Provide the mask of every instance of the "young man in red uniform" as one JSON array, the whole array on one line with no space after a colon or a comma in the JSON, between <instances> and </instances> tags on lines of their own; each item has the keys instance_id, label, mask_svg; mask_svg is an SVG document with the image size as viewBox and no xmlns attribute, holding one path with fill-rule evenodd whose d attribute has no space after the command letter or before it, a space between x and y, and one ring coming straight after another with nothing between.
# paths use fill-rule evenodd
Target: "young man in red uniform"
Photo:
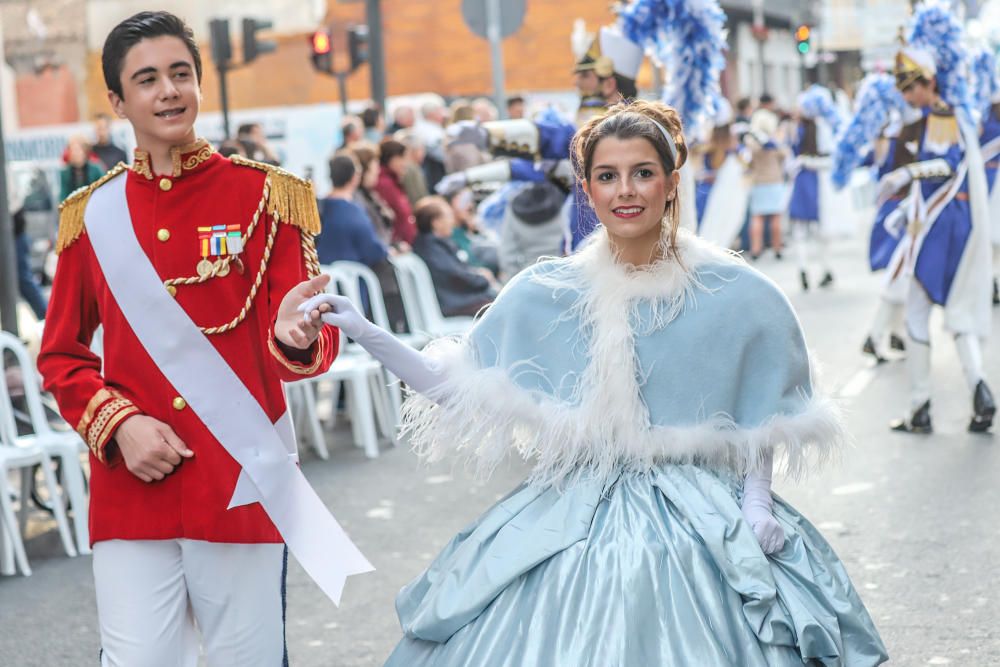
<instances>
[{"instance_id":1,"label":"young man in red uniform","mask_svg":"<svg viewBox=\"0 0 1000 667\"><path fill-rule=\"evenodd\" d=\"M61 208L58 267L38 365L48 389L91 449L91 536L104 665L196 665L198 656L197 624L210 665L275 666L284 660L284 581L287 559L285 541L309 572L310 537L303 538L303 515L333 521L297 470L282 384L325 372L337 354L338 330L323 326L317 310L305 322L296 308L327 285L328 278L318 275L313 239L320 226L310 185L271 166L223 158L193 133L200 102L201 59L190 28L167 12L142 12L119 24L108 36L103 53L103 69L114 113L132 123L138 148L131 169L121 163L97 183L70 196ZM348 553L348 575L371 568L358 553ZM103 361L90 350L95 329L103 325ZM323 589L338 597L337 583Z\"/></svg>"}]
</instances>

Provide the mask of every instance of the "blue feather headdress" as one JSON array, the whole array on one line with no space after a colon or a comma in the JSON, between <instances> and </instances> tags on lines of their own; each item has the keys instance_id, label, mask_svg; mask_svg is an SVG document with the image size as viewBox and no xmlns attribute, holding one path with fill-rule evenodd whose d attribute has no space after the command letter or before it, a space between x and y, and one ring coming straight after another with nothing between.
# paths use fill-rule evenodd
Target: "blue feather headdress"
<instances>
[{"instance_id":1,"label":"blue feather headdress","mask_svg":"<svg viewBox=\"0 0 1000 667\"><path fill-rule=\"evenodd\" d=\"M818 84L814 84L799 95L797 103L803 115L811 119L821 118L827 123L834 134L839 133L843 120L841 113L834 101L832 95L828 89Z\"/></svg>"},{"instance_id":2,"label":"blue feather headdress","mask_svg":"<svg viewBox=\"0 0 1000 667\"><path fill-rule=\"evenodd\" d=\"M694 128L705 116L713 114L721 94L718 77L725 66L725 15L716 0L637 0L619 8L619 23L625 36L650 51L652 58L665 66L668 73L668 84L662 100L677 110L685 127Z\"/></svg>"},{"instance_id":3,"label":"blue feather headdress","mask_svg":"<svg viewBox=\"0 0 1000 667\"><path fill-rule=\"evenodd\" d=\"M974 109L982 116L988 114L990 106L1000 90L1000 83L997 76L997 64L995 55L991 49L983 47L972 52L970 67L970 77L973 83Z\"/></svg>"},{"instance_id":4,"label":"blue feather headdress","mask_svg":"<svg viewBox=\"0 0 1000 667\"><path fill-rule=\"evenodd\" d=\"M888 74L871 74L864 79L859 87L856 97L855 112L848 122L837 140L833 156L832 180L836 188L841 189L846 185L851 173L862 161L865 149L873 144L883 129L893 118L894 114L903 115L906 104L896 86L894 77Z\"/></svg>"},{"instance_id":5,"label":"blue feather headdress","mask_svg":"<svg viewBox=\"0 0 1000 667\"><path fill-rule=\"evenodd\" d=\"M936 69L935 76L941 96L946 102L958 111L964 112L969 119L973 118L974 101L970 92L967 69L969 60L967 49L963 45L963 29L954 13L945 2L938 0L927 0L918 6L913 16L912 25L908 40L909 45L929 52L934 58Z\"/></svg>"}]
</instances>

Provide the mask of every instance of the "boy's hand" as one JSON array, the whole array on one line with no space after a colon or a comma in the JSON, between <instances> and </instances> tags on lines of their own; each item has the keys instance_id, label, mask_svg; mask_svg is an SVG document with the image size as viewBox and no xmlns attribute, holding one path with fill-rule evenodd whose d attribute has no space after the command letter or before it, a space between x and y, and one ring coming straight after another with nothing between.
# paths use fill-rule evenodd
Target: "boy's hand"
<instances>
[{"instance_id":1,"label":"boy's hand","mask_svg":"<svg viewBox=\"0 0 1000 667\"><path fill-rule=\"evenodd\" d=\"M330 308L328 304L323 304L304 316L299 310L299 306L315 295L322 292L330 281L330 275L319 275L292 288L285 296L280 304L275 324L275 338L284 345L297 349L306 350L316 341L324 324L321 319L323 313L329 312Z\"/></svg>"},{"instance_id":2,"label":"boy's hand","mask_svg":"<svg viewBox=\"0 0 1000 667\"><path fill-rule=\"evenodd\" d=\"M141 480L148 483L161 480L174 471L184 459L190 458L195 455L176 434L170 426L146 415L133 415L126 419L115 431L114 438L123 457L128 470Z\"/></svg>"}]
</instances>

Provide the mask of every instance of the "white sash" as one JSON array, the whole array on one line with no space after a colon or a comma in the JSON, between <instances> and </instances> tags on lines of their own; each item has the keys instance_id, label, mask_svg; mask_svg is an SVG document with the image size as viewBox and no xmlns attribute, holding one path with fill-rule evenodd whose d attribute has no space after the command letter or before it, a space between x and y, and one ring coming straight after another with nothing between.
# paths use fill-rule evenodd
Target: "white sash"
<instances>
[{"instance_id":1,"label":"white sash","mask_svg":"<svg viewBox=\"0 0 1000 667\"><path fill-rule=\"evenodd\" d=\"M346 577L375 569L355 546L304 477L276 427L233 370L166 289L139 245L133 228L125 194L126 176L122 173L92 193L84 218L89 239L111 292L135 334L161 372L230 455L242 466L242 473L230 507L259 500L297 561L338 606Z\"/></svg>"}]
</instances>

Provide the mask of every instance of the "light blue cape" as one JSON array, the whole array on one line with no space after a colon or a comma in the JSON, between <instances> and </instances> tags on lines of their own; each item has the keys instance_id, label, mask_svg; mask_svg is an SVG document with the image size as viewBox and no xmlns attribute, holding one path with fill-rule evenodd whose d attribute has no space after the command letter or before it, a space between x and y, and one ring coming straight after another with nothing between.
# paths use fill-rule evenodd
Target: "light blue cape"
<instances>
[{"instance_id":1,"label":"light blue cape","mask_svg":"<svg viewBox=\"0 0 1000 667\"><path fill-rule=\"evenodd\" d=\"M448 373L440 403L411 395L404 407L404 427L417 451L432 460L465 456L487 472L512 451L537 462L531 480L545 485L582 477L612 480L622 469L645 472L664 462L697 463L743 472L754 466L773 447L792 476L825 459L845 437L836 405L814 393L810 363L801 329L787 299L772 282L734 256L684 231L678 235L677 252L644 269L628 267L615 260L605 231L600 230L576 256L539 263L515 277L465 338L439 341L432 349Z\"/></svg>"}]
</instances>

